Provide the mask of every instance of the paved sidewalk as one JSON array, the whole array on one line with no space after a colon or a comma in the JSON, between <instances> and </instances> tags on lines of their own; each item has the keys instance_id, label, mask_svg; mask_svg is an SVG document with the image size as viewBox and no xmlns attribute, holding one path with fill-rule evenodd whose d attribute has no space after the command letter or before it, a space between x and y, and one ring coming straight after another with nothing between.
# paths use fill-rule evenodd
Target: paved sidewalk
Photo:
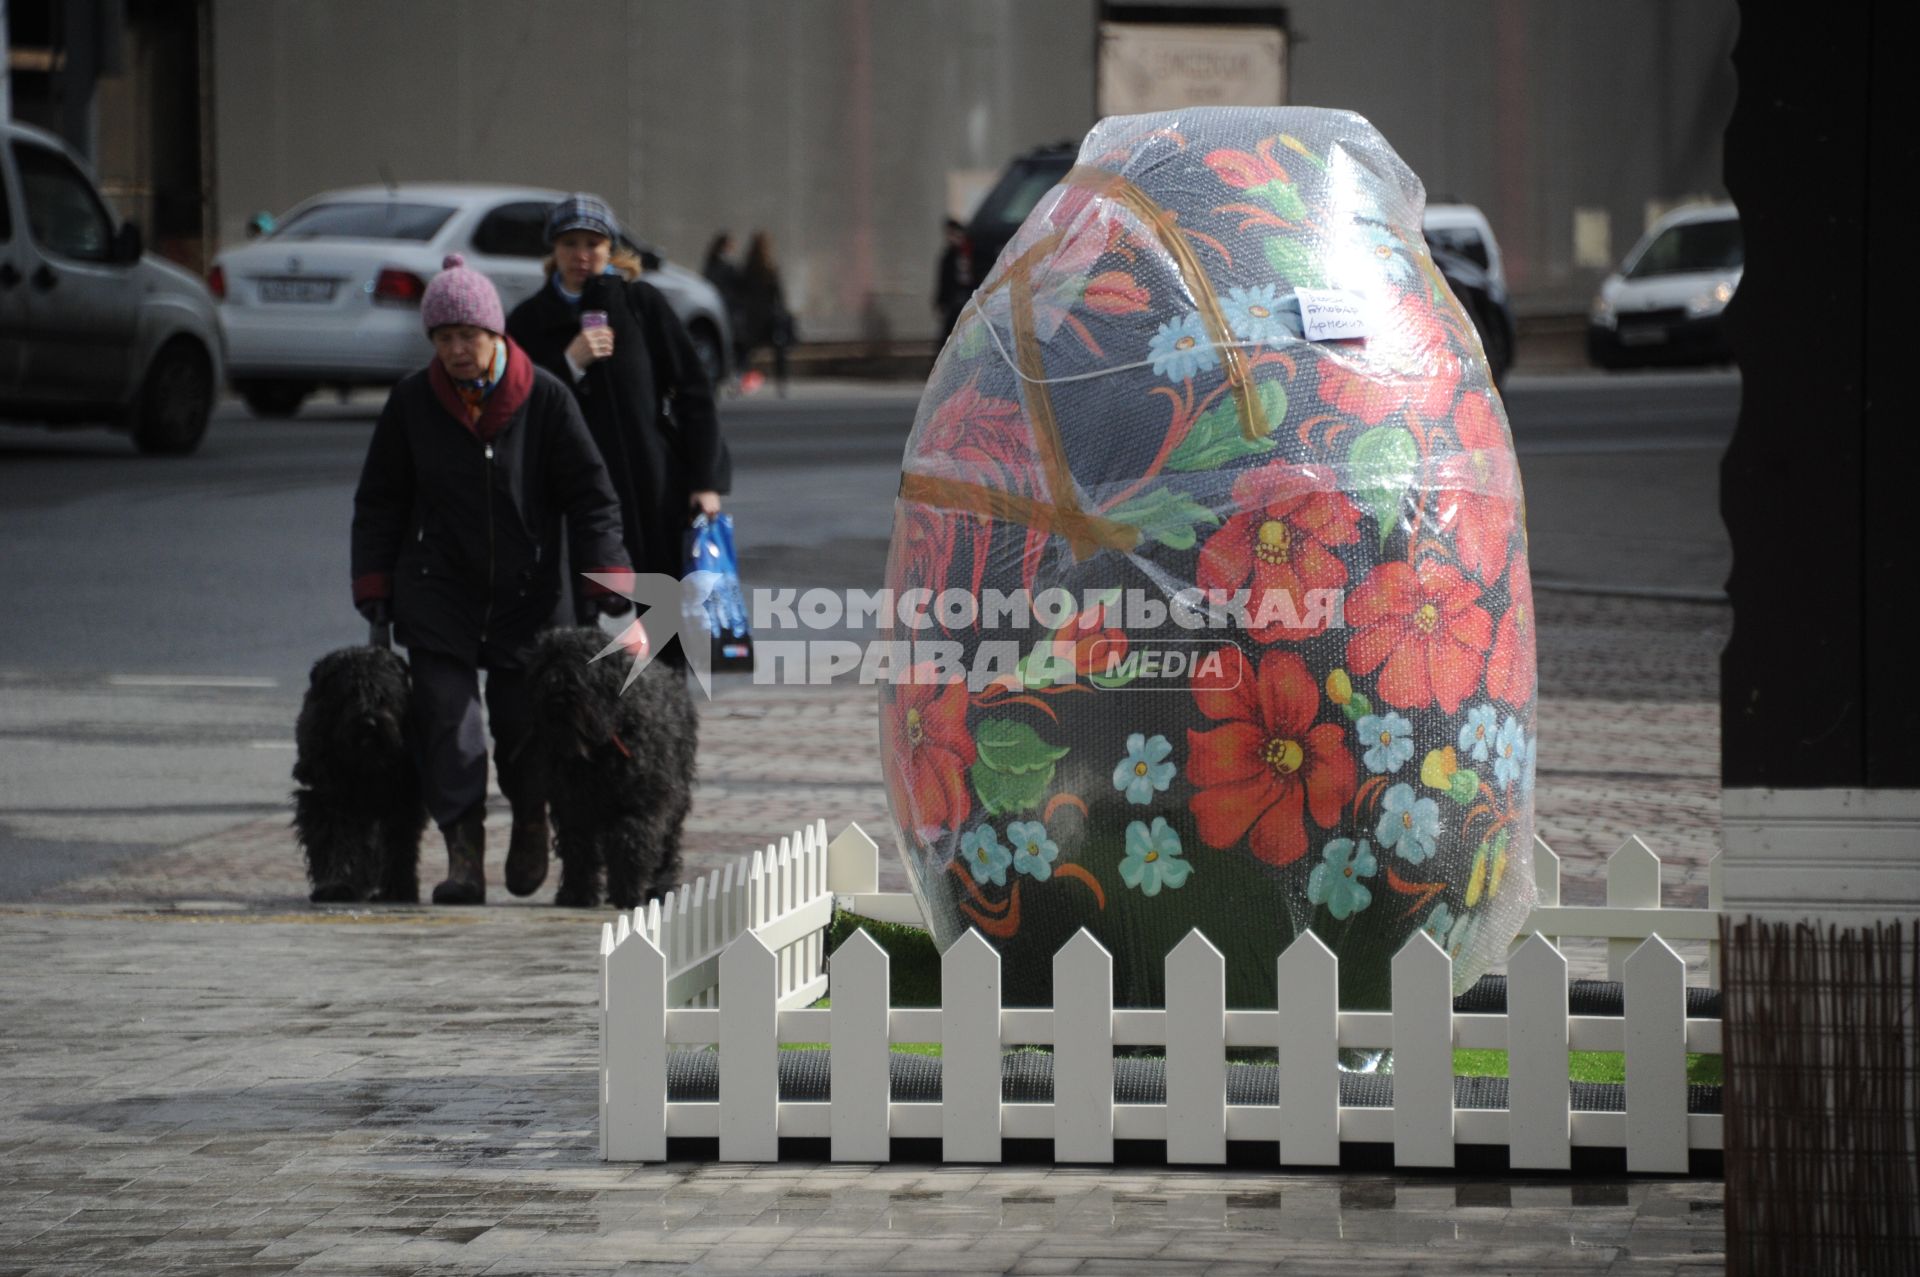
<instances>
[{"instance_id":1,"label":"paved sidewalk","mask_svg":"<svg viewBox=\"0 0 1920 1277\"><path fill-rule=\"evenodd\" d=\"M0 917L0 1277L108 1274L755 1272L1499 1273L1718 1270L1723 1236L1718 1181L1612 1181L1031 1168L611 1166L599 1162L595 1127L597 915L508 900L484 910L311 910L284 815L273 816L60 885ZM1599 900L1602 859L1629 832L1644 836L1669 861L1668 903L1699 901L1718 834L1716 664L1729 616L1723 607L1542 593L1540 827L1566 861L1570 900ZM739 686L705 708L701 782L688 839L694 871L817 816L885 831L871 690ZM505 807L494 812L496 883Z\"/></svg>"}]
</instances>

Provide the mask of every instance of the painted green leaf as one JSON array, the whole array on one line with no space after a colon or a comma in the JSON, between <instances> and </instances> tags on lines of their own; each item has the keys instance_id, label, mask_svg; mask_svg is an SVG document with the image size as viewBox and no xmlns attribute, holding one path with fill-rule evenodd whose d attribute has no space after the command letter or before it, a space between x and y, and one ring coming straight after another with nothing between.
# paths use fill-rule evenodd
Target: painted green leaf
<instances>
[{"instance_id":1,"label":"painted green leaf","mask_svg":"<svg viewBox=\"0 0 1920 1277\"><path fill-rule=\"evenodd\" d=\"M1050 776L1055 762L1069 752L1069 746L1052 746L1044 741L1033 728L1022 722L1010 719L990 719L983 723L976 735L979 763L991 770L1006 774L1023 774L1044 771Z\"/></svg>"},{"instance_id":2,"label":"painted green leaf","mask_svg":"<svg viewBox=\"0 0 1920 1277\"><path fill-rule=\"evenodd\" d=\"M1299 222L1305 220L1307 211L1295 184L1275 180L1258 187L1252 192L1264 200L1281 218L1290 222Z\"/></svg>"},{"instance_id":3,"label":"painted green leaf","mask_svg":"<svg viewBox=\"0 0 1920 1277\"><path fill-rule=\"evenodd\" d=\"M1143 537L1177 550L1191 550L1197 543L1196 524L1218 525L1221 519L1218 514L1189 497L1170 488L1159 488L1107 512L1110 518L1137 526Z\"/></svg>"},{"instance_id":4,"label":"painted green leaf","mask_svg":"<svg viewBox=\"0 0 1920 1277\"><path fill-rule=\"evenodd\" d=\"M1473 770L1463 769L1454 773L1450 779L1450 793L1454 800L1461 805L1470 805L1478 795L1481 782L1479 776Z\"/></svg>"},{"instance_id":5,"label":"painted green leaf","mask_svg":"<svg viewBox=\"0 0 1920 1277\"><path fill-rule=\"evenodd\" d=\"M1376 519L1383 549L1395 529L1395 516L1404 492L1413 479L1418 459L1417 447L1410 433L1402 427L1383 425L1364 432L1355 441L1348 457L1353 488L1360 501Z\"/></svg>"},{"instance_id":6,"label":"painted green leaf","mask_svg":"<svg viewBox=\"0 0 1920 1277\"><path fill-rule=\"evenodd\" d=\"M1278 275L1297 287L1324 287L1325 281L1312 244L1306 239L1287 236L1274 236L1265 240L1264 251L1268 262Z\"/></svg>"},{"instance_id":7,"label":"painted green leaf","mask_svg":"<svg viewBox=\"0 0 1920 1277\"><path fill-rule=\"evenodd\" d=\"M1186 472L1218 469L1236 459L1263 453L1272 447L1272 436L1249 441L1244 435L1239 406L1234 395L1228 393L1211 409L1196 420L1168 460L1166 469ZM1285 417L1288 405L1285 389L1276 379L1256 383L1256 389L1269 429L1276 430Z\"/></svg>"},{"instance_id":8,"label":"painted green leaf","mask_svg":"<svg viewBox=\"0 0 1920 1277\"><path fill-rule=\"evenodd\" d=\"M1000 815L1028 810L1038 807L1053 779L1055 767L1050 761L1039 770L1017 773L998 771L986 765L984 755L971 768L969 774L976 792L989 814Z\"/></svg>"},{"instance_id":9,"label":"painted green leaf","mask_svg":"<svg viewBox=\"0 0 1920 1277\"><path fill-rule=\"evenodd\" d=\"M1355 689L1343 708L1350 720L1357 722L1361 718L1374 713L1369 699Z\"/></svg>"}]
</instances>

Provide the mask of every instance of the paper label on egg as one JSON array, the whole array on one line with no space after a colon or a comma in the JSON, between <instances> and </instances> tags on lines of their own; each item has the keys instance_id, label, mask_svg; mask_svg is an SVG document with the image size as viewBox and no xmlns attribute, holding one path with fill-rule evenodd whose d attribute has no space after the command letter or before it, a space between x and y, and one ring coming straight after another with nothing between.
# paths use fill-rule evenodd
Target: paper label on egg
<instances>
[{"instance_id":1,"label":"paper label on egg","mask_svg":"<svg viewBox=\"0 0 1920 1277\"><path fill-rule=\"evenodd\" d=\"M1309 341L1346 340L1364 338L1370 335L1362 296L1349 290L1300 288L1296 290L1301 308L1304 338Z\"/></svg>"}]
</instances>

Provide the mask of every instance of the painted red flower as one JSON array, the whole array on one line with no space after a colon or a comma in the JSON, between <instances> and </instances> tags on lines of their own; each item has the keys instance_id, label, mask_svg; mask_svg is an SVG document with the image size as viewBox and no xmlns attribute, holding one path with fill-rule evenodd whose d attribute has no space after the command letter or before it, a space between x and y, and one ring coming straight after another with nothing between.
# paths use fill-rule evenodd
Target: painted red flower
<instances>
[{"instance_id":1,"label":"painted red flower","mask_svg":"<svg viewBox=\"0 0 1920 1277\"><path fill-rule=\"evenodd\" d=\"M1083 301L1089 309L1105 315L1125 315L1145 312L1150 308L1151 298L1149 291L1138 284L1131 274L1118 270L1110 270L1088 279Z\"/></svg>"},{"instance_id":2,"label":"painted red flower","mask_svg":"<svg viewBox=\"0 0 1920 1277\"><path fill-rule=\"evenodd\" d=\"M1245 588L1251 591L1249 615L1257 620L1263 614L1261 605L1278 591L1291 596L1292 607L1265 611L1266 623L1254 626L1252 636L1260 643L1311 638L1323 632L1330 617L1325 609L1310 608L1307 590L1340 590L1349 580L1345 565L1330 548L1357 541L1359 512L1342 492L1329 489L1330 475L1314 468L1271 464L1241 474L1231 489L1235 505L1243 512L1230 517L1202 546L1195 583L1203 590L1232 592Z\"/></svg>"},{"instance_id":3,"label":"painted red flower","mask_svg":"<svg viewBox=\"0 0 1920 1277\"><path fill-rule=\"evenodd\" d=\"M1371 426L1403 408L1427 420L1440 420L1450 415L1464 371L1450 332L1440 313L1420 291L1402 293L1385 315L1381 328L1366 339L1357 352L1362 367L1353 369L1329 361L1323 364L1317 390L1320 399L1335 411Z\"/></svg>"},{"instance_id":4,"label":"painted red flower","mask_svg":"<svg viewBox=\"0 0 1920 1277\"><path fill-rule=\"evenodd\" d=\"M1020 403L979 394L973 381L951 392L919 429L906 462L911 472L1044 500L1048 499L1029 424ZM930 555L963 535L972 538L972 588L978 592L994 522L988 515L932 512L937 519L958 520L960 526L944 534L931 532ZM1021 528L1023 585L1031 587L1048 534L1040 529ZM934 579L923 583L939 589Z\"/></svg>"},{"instance_id":5,"label":"painted red flower","mask_svg":"<svg viewBox=\"0 0 1920 1277\"><path fill-rule=\"evenodd\" d=\"M1488 585L1497 580L1505 564L1518 519L1519 484L1506 434L1487 396L1475 393L1461 398L1452 417L1462 450L1437 460L1430 469L1429 486L1433 495L1433 516L1436 530L1451 539L1458 561Z\"/></svg>"},{"instance_id":6,"label":"painted red flower","mask_svg":"<svg viewBox=\"0 0 1920 1277\"><path fill-rule=\"evenodd\" d=\"M1243 190L1256 188L1271 182L1290 183L1290 178L1286 171L1272 156L1271 149L1274 139L1266 139L1253 153L1231 149L1216 149L1204 157L1204 163L1227 185Z\"/></svg>"},{"instance_id":7,"label":"painted red flower","mask_svg":"<svg viewBox=\"0 0 1920 1277\"><path fill-rule=\"evenodd\" d=\"M1450 565L1424 559L1417 569L1399 561L1378 565L1346 599L1345 620L1354 631L1347 644L1347 666L1355 673L1367 675L1379 670L1377 687L1382 700L1397 708L1423 708L1434 702L1451 715L1481 682L1492 637L1492 620L1478 602L1482 587Z\"/></svg>"},{"instance_id":8,"label":"painted red flower","mask_svg":"<svg viewBox=\"0 0 1920 1277\"><path fill-rule=\"evenodd\" d=\"M1533 605L1528 564L1524 552L1515 552L1508 570L1508 589L1511 603L1495 630L1493 647L1486 672L1486 689L1489 696L1517 707L1525 704L1533 697L1536 681L1536 661Z\"/></svg>"},{"instance_id":9,"label":"painted red flower","mask_svg":"<svg viewBox=\"0 0 1920 1277\"><path fill-rule=\"evenodd\" d=\"M972 807L965 774L976 758L976 746L966 727L967 693L964 681L935 682L932 664L915 665L908 681L895 687L881 719L881 751L894 812L901 823L928 838L959 827Z\"/></svg>"},{"instance_id":10,"label":"painted red flower","mask_svg":"<svg viewBox=\"0 0 1920 1277\"><path fill-rule=\"evenodd\" d=\"M1071 655L1077 675L1084 676L1097 672L1105 673L1110 662L1124 660L1129 647L1127 632L1119 626L1122 611L1118 605L1102 602L1084 610L1066 627L1061 641L1067 645L1067 652L1060 655Z\"/></svg>"},{"instance_id":11,"label":"painted red flower","mask_svg":"<svg viewBox=\"0 0 1920 1277\"><path fill-rule=\"evenodd\" d=\"M1357 785L1356 767L1341 726L1316 722L1322 693L1301 656L1289 651L1269 652L1254 672L1236 649L1221 649L1227 670L1240 672L1237 687L1196 687L1196 703L1203 714L1221 724L1207 731L1189 730L1188 774L1197 791L1189 801L1202 840L1214 848L1232 847L1244 836L1255 857L1282 866L1300 858L1308 848L1306 817L1322 828L1334 827Z\"/></svg>"}]
</instances>

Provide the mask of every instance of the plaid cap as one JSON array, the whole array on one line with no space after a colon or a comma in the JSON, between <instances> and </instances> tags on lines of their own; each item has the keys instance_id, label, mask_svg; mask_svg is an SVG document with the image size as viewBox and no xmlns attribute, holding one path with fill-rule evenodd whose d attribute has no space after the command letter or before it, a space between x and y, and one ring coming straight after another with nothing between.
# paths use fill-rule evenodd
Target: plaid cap
<instances>
[{"instance_id":1,"label":"plaid cap","mask_svg":"<svg viewBox=\"0 0 1920 1277\"><path fill-rule=\"evenodd\" d=\"M558 203L549 213L546 225L546 240L550 244L563 234L573 230L587 230L604 236L611 240L619 237L618 221L608 204L594 195L586 193L575 193Z\"/></svg>"}]
</instances>

